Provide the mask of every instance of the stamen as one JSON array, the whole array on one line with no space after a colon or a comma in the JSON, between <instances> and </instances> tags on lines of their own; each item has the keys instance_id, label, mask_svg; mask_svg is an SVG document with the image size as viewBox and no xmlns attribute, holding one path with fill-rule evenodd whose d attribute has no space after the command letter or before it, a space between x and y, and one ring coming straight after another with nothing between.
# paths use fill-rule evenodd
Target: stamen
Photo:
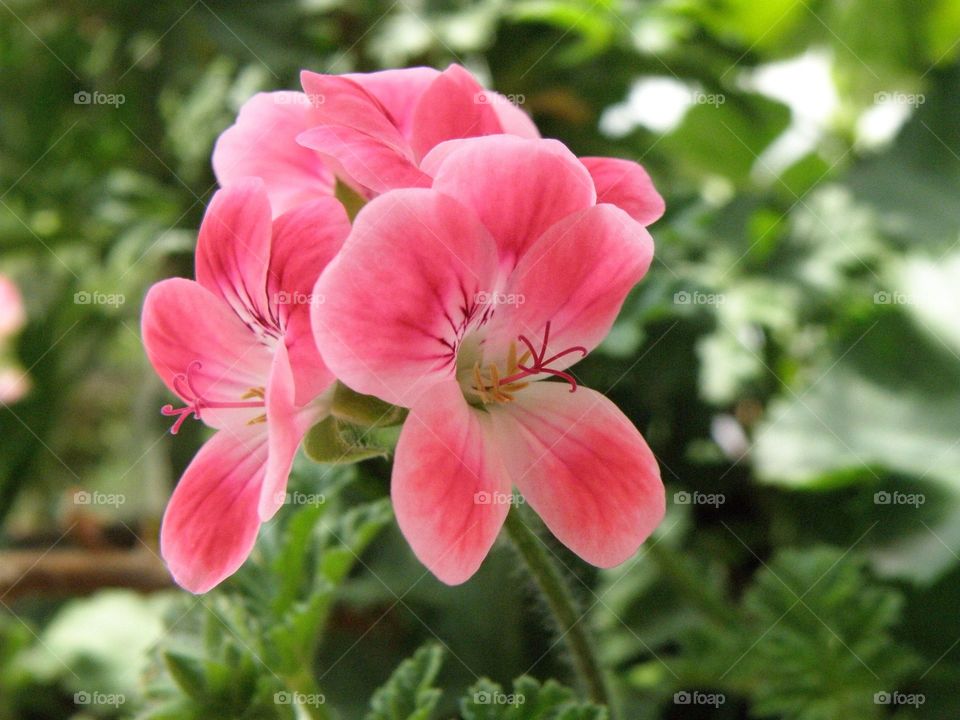
<instances>
[{"instance_id":1,"label":"stamen","mask_svg":"<svg viewBox=\"0 0 960 720\"><path fill-rule=\"evenodd\" d=\"M171 404L164 405L161 409L161 413L166 416L178 416L171 429L171 434L177 434L185 420L192 414L196 420L200 420L202 409L230 409L259 408L265 406L263 388L251 388L242 397L243 402L215 401L207 400L194 384L195 374L203 365L198 361L194 361L189 364L185 373L177 374L172 381L174 389L188 404L184 407L176 408ZM253 422L266 421L266 415L254 418ZM246 401L252 397L260 399Z\"/></svg>"},{"instance_id":2,"label":"stamen","mask_svg":"<svg viewBox=\"0 0 960 720\"><path fill-rule=\"evenodd\" d=\"M578 386L576 380L570 373L548 367L552 363L573 352L578 352L584 357L588 350L582 346L573 346L546 358L550 332L550 322L546 322L543 339L539 353L525 335L519 335L518 340L528 348L518 360L516 343L511 343L507 358L507 377L501 378L497 364L490 364L488 372L488 378L484 378L478 362L474 367L474 388L484 403L489 402L488 395L500 402L512 402L514 393L525 388L529 383L520 381L529 376L544 373L562 378L571 385L570 392L575 392ZM532 357L532 365L526 364Z\"/></svg>"},{"instance_id":3,"label":"stamen","mask_svg":"<svg viewBox=\"0 0 960 720\"><path fill-rule=\"evenodd\" d=\"M488 397L486 391L486 387L480 370L479 361L474 366L473 373L474 371L474 380L473 389L479 394L481 401L486 404L488 401Z\"/></svg>"}]
</instances>

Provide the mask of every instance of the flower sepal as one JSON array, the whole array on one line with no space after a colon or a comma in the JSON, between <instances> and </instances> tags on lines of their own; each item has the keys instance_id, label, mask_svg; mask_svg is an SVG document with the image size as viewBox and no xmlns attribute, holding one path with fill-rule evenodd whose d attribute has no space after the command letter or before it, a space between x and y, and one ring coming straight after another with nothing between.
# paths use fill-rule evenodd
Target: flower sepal
<instances>
[{"instance_id":1,"label":"flower sepal","mask_svg":"<svg viewBox=\"0 0 960 720\"><path fill-rule=\"evenodd\" d=\"M331 409L331 415L349 424L365 428L384 428L402 424L407 415L408 410L390 404L376 397L359 393L337 381L334 390Z\"/></svg>"},{"instance_id":2,"label":"flower sepal","mask_svg":"<svg viewBox=\"0 0 960 720\"><path fill-rule=\"evenodd\" d=\"M345 183L341 180L337 180L334 189L334 196L344 206L351 223L367 201L362 195L349 185Z\"/></svg>"},{"instance_id":3,"label":"flower sepal","mask_svg":"<svg viewBox=\"0 0 960 720\"><path fill-rule=\"evenodd\" d=\"M392 453L399 435L399 428L395 426L388 427L366 428L347 422L334 416L329 416L309 429L304 439L303 448L306 456L315 462L340 465L351 464L378 457L388 458Z\"/></svg>"}]
</instances>

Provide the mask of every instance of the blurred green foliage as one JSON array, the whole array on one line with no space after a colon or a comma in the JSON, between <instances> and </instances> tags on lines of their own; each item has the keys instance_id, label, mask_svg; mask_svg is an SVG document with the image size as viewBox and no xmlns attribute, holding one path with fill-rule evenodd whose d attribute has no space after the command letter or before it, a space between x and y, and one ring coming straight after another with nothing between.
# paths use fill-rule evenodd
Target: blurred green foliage
<instances>
[{"instance_id":1,"label":"blurred green foliage","mask_svg":"<svg viewBox=\"0 0 960 720\"><path fill-rule=\"evenodd\" d=\"M333 72L461 61L501 92L521 98L545 135L560 138L579 154L607 154L641 161L667 199L668 215L653 227L658 256L602 349L576 368L580 381L607 393L645 433L660 461L672 506L665 523L634 562L597 573L555 548L568 565L629 718L958 717L960 672L960 449L960 129L955 108L960 89L960 4L948 0L577 0L173 2L5 0L0 5L0 269L21 284L30 319L16 349L35 386L28 398L0 413L0 505L5 547L83 544L78 532L95 520L107 536L155 547L156 526L171 487L203 437L196 423L172 442L157 410L166 398L139 348L138 315L145 287L162 277L190 274L196 228L215 185L208 162L212 143L250 93L296 86L299 69ZM323 693L344 717L596 718L550 678L573 682L542 611L509 550L498 547L472 582L454 589L440 585L415 562L388 514L388 462L374 458L350 470L301 464L295 486L329 499L268 524L254 558L238 576L203 600L166 592L149 601L120 590L68 601L27 598L0 615L0 716L5 718L118 717L293 717L294 707L273 702L274 692ZM759 83L757 71L810 53L825 60L837 99L817 124L801 122L823 99L805 99L801 85ZM636 118L651 110L640 81L664 81L693 101L676 123L654 130ZM505 689L553 699L538 716L475 705L474 694ZM75 488L125 494L117 507L77 507L70 499ZM863 123L894 105L890 138L870 139ZM117 626L150 646L148 663L138 642L104 644L101 623ZM676 704L674 692L724 693L718 707ZM924 706L876 704L874 693L922 693ZM123 693L120 706L73 703L76 692ZM803 137L791 156L780 144L791 131ZM123 97L83 105L81 92ZM695 492L724 498L711 504L688 502ZM129 679L141 663L145 681Z\"/></svg>"}]
</instances>

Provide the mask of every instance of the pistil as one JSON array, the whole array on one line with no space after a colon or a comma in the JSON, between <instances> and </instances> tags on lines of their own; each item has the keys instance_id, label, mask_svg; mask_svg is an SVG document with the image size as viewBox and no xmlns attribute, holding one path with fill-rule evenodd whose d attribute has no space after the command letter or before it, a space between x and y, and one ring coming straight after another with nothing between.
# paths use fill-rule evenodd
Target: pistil
<instances>
[{"instance_id":1,"label":"pistil","mask_svg":"<svg viewBox=\"0 0 960 720\"><path fill-rule=\"evenodd\" d=\"M161 413L166 416L178 416L171 429L171 434L177 434L185 420L192 414L196 420L200 420L202 411L206 409L232 409L261 408L265 407L264 392L263 388L252 388L243 395L240 401L215 401L206 399L195 385L193 375L203 367L199 361L193 361L188 366L186 372L175 375L173 379L174 390L188 405L175 409L171 403L161 407ZM250 398L259 398L254 401Z\"/></svg>"},{"instance_id":2,"label":"pistil","mask_svg":"<svg viewBox=\"0 0 960 720\"><path fill-rule=\"evenodd\" d=\"M488 366L488 377L484 377L479 362L475 364L473 371L474 378L473 389L485 404L492 401L509 402L515 400L511 394L526 387L529 383L520 381L533 375L544 373L563 378L571 385L571 393L577 389L576 379L569 373L548 366L572 352L581 352L581 357L587 354L586 348L579 346L573 346L546 358L550 329L550 322L546 322L543 340L539 352L534 347L531 341L524 335L519 335L517 339L527 347L521 358L517 358L516 344L512 342L508 353L506 377L501 378L499 369L495 363ZM532 365L525 364L532 358Z\"/></svg>"}]
</instances>

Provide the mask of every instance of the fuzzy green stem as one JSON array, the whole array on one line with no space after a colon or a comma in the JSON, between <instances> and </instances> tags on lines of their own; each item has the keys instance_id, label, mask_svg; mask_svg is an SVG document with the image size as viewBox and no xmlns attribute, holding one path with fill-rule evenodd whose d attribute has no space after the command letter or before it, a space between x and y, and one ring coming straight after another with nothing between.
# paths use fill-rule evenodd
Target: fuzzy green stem
<instances>
[{"instance_id":1,"label":"fuzzy green stem","mask_svg":"<svg viewBox=\"0 0 960 720\"><path fill-rule=\"evenodd\" d=\"M305 696L312 696L316 697L323 694L313 675L312 670L307 667L294 675L288 676L284 678L286 685L292 693L299 693ZM328 708L325 703L312 703L308 702L296 705L297 717L306 717L312 720L333 720L334 716Z\"/></svg>"},{"instance_id":2,"label":"fuzzy green stem","mask_svg":"<svg viewBox=\"0 0 960 720\"><path fill-rule=\"evenodd\" d=\"M569 650L577 674L587 690L592 701L608 707L612 716L614 711L604 675L588 633L586 624L564 576L555 558L523 518L524 511L516 505L508 514L505 525L508 534L541 591L557 623L561 637Z\"/></svg>"}]
</instances>

